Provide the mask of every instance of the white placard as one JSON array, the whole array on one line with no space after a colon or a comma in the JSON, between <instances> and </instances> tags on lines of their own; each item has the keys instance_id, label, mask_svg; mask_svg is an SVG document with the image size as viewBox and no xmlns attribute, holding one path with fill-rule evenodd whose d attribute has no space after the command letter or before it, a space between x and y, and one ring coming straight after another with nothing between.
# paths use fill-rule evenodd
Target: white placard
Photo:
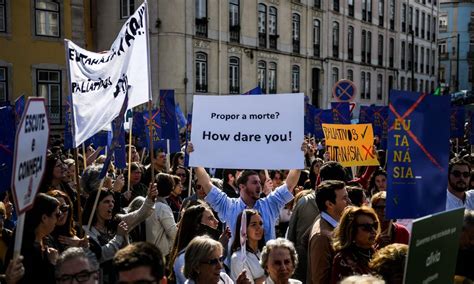
<instances>
[{"instance_id":1,"label":"white placard","mask_svg":"<svg viewBox=\"0 0 474 284\"><path fill-rule=\"evenodd\" d=\"M20 122L18 130L16 134L13 169L12 184L15 203L17 210L20 214L28 210L33 204L45 170L47 150L49 135L49 123L45 105L45 99L41 98L29 98L26 104L24 113Z\"/></svg>"},{"instance_id":2,"label":"white placard","mask_svg":"<svg viewBox=\"0 0 474 284\"><path fill-rule=\"evenodd\" d=\"M304 137L304 96L301 92L297 94L262 95L242 96L194 96L191 141L194 146L194 151L190 155L190 166L199 166L217 168L242 169L304 169L304 157L301 147Z\"/></svg>"}]
</instances>

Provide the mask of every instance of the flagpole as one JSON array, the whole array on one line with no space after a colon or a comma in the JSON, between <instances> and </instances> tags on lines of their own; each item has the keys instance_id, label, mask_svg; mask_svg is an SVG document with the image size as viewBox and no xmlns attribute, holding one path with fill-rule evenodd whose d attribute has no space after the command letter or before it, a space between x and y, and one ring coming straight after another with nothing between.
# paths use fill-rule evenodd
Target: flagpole
<instances>
[{"instance_id":1,"label":"flagpole","mask_svg":"<svg viewBox=\"0 0 474 284\"><path fill-rule=\"evenodd\" d=\"M166 162L166 171L169 172L170 170L170 140L168 139L166 139L167 143L167 147Z\"/></svg>"},{"instance_id":2,"label":"flagpole","mask_svg":"<svg viewBox=\"0 0 474 284\"><path fill-rule=\"evenodd\" d=\"M104 184L105 177L103 177L100 182L99 188L97 192L96 196L91 213L91 214L89 217L88 223L87 226L87 231L91 231L90 230L92 223L93 218L95 214L96 208L99 200L101 189L102 191L103 182ZM105 163L104 166L106 166Z\"/></svg>"},{"instance_id":3,"label":"flagpole","mask_svg":"<svg viewBox=\"0 0 474 284\"><path fill-rule=\"evenodd\" d=\"M192 196L191 195L192 187L192 179L193 169L194 168L190 167L188 186L188 197Z\"/></svg>"},{"instance_id":4,"label":"flagpole","mask_svg":"<svg viewBox=\"0 0 474 284\"><path fill-rule=\"evenodd\" d=\"M78 212L78 220L80 228L80 230L84 230L82 228L82 208L81 203L82 189L80 185L79 178L79 174L78 155L78 148L75 148L74 150L75 170L74 181L76 185L76 191L78 195L76 204L77 202Z\"/></svg>"},{"instance_id":5,"label":"flagpole","mask_svg":"<svg viewBox=\"0 0 474 284\"><path fill-rule=\"evenodd\" d=\"M149 119L153 118L152 117L152 98L153 100L152 93L151 77L150 54L150 49L149 36L150 30L146 31L147 58L148 82L148 86L149 96L148 107ZM150 147L151 169L151 183L154 183L155 179L154 168L154 158L153 135L153 131L151 122L150 121L148 126L149 130ZM148 27L149 21L149 12L147 0L145 0L144 3L146 7L146 11L145 18L147 27Z\"/></svg>"},{"instance_id":6,"label":"flagpole","mask_svg":"<svg viewBox=\"0 0 474 284\"><path fill-rule=\"evenodd\" d=\"M133 120L133 115L130 119L129 128L129 142L128 161L128 168L127 187L127 191L131 190L130 189L131 168L132 157L131 156L132 142L132 138Z\"/></svg>"},{"instance_id":7,"label":"flagpole","mask_svg":"<svg viewBox=\"0 0 474 284\"><path fill-rule=\"evenodd\" d=\"M83 170L84 172L87 167L87 158L86 154L85 143L83 143L82 146L83 158L83 162L84 166Z\"/></svg>"}]
</instances>

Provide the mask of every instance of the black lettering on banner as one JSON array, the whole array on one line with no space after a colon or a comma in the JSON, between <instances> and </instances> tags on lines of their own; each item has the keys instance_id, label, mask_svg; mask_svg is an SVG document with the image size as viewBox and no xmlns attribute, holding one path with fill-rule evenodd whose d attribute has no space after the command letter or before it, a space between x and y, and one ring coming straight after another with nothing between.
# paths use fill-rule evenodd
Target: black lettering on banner
<instances>
[{"instance_id":1,"label":"black lettering on banner","mask_svg":"<svg viewBox=\"0 0 474 284\"><path fill-rule=\"evenodd\" d=\"M38 174L42 169L42 165L43 157L39 156L32 159L25 161L21 162L19 166L18 179L18 181L22 181L22 180Z\"/></svg>"},{"instance_id":2,"label":"black lettering on banner","mask_svg":"<svg viewBox=\"0 0 474 284\"><path fill-rule=\"evenodd\" d=\"M330 157L330 160L332 160L340 162L363 161L364 160L360 152L360 150L358 146L348 145L350 146L332 146L328 145L326 146Z\"/></svg>"},{"instance_id":3,"label":"black lettering on banner","mask_svg":"<svg viewBox=\"0 0 474 284\"><path fill-rule=\"evenodd\" d=\"M108 78L104 79L98 78L98 80L93 82L90 78L86 81L77 82L73 82L71 83L71 87L72 93L85 93L102 89L106 89L110 86L112 85L111 79L110 75Z\"/></svg>"},{"instance_id":4,"label":"black lettering on banner","mask_svg":"<svg viewBox=\"0 0 474 284\"><path fill-rule=\"evenodd\" d=\"M45 124L46 122L44 113L40 114L30 114L26 115L25 120L25 126L24 133L29 133L37 131L40 131L45 129Z\"/></svg>"}]
</instances>

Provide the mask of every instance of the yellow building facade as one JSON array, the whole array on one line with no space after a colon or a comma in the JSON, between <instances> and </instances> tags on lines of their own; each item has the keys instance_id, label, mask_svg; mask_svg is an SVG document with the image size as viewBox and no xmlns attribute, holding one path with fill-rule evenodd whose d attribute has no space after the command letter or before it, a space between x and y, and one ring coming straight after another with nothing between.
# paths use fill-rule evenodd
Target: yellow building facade
<instances>
[{"instance_id":1,"label":"yellow building facade","mask_svg":"<svg viewBox=\"0 0 474 284\"><path fill-rule=\"evenodd\" d=\"M69 90L65 60L64 39L69 39L87 49L92 49L91 8L91 0L0 0L0 103L8 102L13 103L21 95L45 98L50 117L50 123L53 129L60 128L64 123L64 108Z\"/></svg>"}]
</instances>

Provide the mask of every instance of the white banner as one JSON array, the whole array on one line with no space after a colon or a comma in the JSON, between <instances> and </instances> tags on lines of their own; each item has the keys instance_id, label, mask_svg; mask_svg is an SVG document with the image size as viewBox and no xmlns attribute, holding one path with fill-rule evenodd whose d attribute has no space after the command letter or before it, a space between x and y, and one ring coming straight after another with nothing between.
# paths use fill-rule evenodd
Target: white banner
<instances>
[{"instance_id":1,"label":"white banner","mask_svg":"<svg viewBox=\"0 0 474 284\"><path fill-rule=\"evenodd\" d=\"M127 89L129 98L128 110L146 102L151 98L148 55L148 40L147 5L146 0L125 23L109 51L102 53L96 53L85 50L66 39L66 53L70 77L73 109L74 127L74 138L76 147L102 129L109 127L111 122L120 112Z\"/></svg>"},{"instance_id":2,"label":"white banner","mask_svg":"<svg viewBox=\"0 0 474 284\"><path fill-rule=\"evenodd\" d=\"M246 169L304 169L304 158L301 146L304 139L304 94L297 94L262 95L244 96L194 96L193 107L193 116L191 138L195 151L190 154L190 166L199 166L215 168Z\"/></svg>"}]
</instances>

